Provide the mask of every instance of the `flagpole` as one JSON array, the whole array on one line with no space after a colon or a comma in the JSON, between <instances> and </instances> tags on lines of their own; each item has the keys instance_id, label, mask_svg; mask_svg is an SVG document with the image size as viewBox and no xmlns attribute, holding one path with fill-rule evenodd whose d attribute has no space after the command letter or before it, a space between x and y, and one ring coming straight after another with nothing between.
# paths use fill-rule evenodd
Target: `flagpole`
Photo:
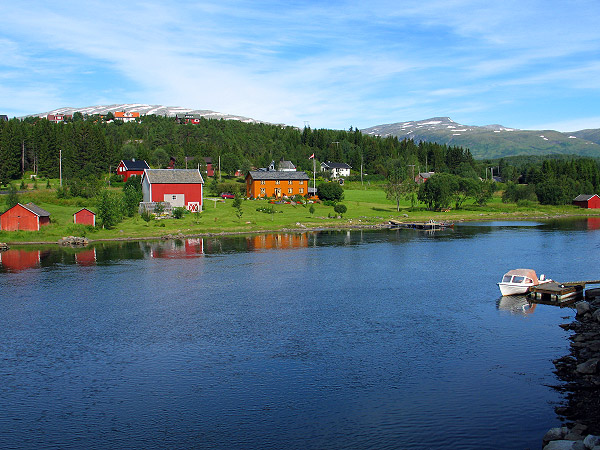
<instances>
[{"instance_id":1,"label":"flagpole","mask_svg":"<svg viewBox=\"0 0 600 450\"><path fill-rule=\"evenodd\" d=\"M314 156L313 159L313 187L315 190L315 194L316 192L316 164Z\"/></svg>"}]
</instances>

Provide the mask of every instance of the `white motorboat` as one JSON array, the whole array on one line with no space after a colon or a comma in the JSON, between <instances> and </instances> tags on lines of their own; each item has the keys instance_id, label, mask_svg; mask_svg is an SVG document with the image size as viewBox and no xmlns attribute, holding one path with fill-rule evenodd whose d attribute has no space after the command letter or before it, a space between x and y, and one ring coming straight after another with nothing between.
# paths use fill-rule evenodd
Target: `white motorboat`
<instances>
[{"instance_id":1,"label":"white motorboat","mask_svg":"<svg viewBox=\"0 0 600 450\"><path fill-rule=\"evenodd\" d=\"M538 280L538 278L534 270L530 269L514 269L504 274L501 282L497 283L500 289L502 296L518 295L522 295L526 294L532 286L536 286L549 281L542 274Z\"/></svg>"}]
</instances>

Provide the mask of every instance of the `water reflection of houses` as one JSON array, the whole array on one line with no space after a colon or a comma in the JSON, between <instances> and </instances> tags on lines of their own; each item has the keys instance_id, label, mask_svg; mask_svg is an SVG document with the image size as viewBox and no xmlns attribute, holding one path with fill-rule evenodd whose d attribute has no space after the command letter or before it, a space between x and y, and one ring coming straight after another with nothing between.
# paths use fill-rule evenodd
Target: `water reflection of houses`
<instances>
[{"instance_id":1,"label":"water reflection of houses","mask_svg":"<svg viewBox=\"0 0 600 450\"><path fill-rule=\"evenodd\" d=\"M7 271L16 272L31 268L39 267L41 260L41 250L12 249L0 252L0 266Z\"/></svg>"},{"instance_id":2,"label":"water reflection of houses","mask_svg":"<svg viewBox=\"0 0 600 450\"><path fill-rule=\"evenodd\" d=\"M92 249L87 249L80 251L75 254L75 260L78 265L87 266L91 266L96 265L96 261L97 257L95 248L90 248Z\"/></svg>"},{"instance_id":3,"label":"water reflection of houses","mask_svg":"<svg viewBox=\"0 0 600 450\"><path fill-rule=\"evenodd\" d=\"M151 258L157 258L180 259L200 257L204 255L204 241L200 238L191 238L182 240L177 239L149 244L149 253Z\"/></svg>"},{"instance_id":4,"label":"water reflection of houses","mask_svg":"<svg viewBox=\"0 0 600 450\"><path fill-rule=\"evenodd\" d=\"M587 226L588 230L596 230L600 229L600 217L590 217L588 218L587 219Z\"/></svg>"},{"instance_id":5,"label":"water reflection of houses","mask_svg":"<svg viewBox=\"0 0 600 450\"><path fill-rule=\"evenodd\" d=\"M309 241L307 233L279 233L275 234L266 234L247 237L247 242L248 250L267 249L283 249L304 248L308 247L308 243Z\"/></svg>"}]
</instances>

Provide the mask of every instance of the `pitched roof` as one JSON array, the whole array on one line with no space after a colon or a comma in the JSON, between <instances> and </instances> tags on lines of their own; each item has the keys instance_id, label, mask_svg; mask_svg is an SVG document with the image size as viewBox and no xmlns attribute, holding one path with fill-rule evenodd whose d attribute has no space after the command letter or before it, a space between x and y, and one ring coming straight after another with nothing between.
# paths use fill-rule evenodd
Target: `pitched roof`
<instances>
[{"instance_id":1,"label":"pitched roof","mask_svg":"<svg viewBox=\"0 0 600 450\"><path fill-rule=\"evenodd\" d=\"M94 215L95 215L97 214L87 208L81 208L81 209L77 211L74 215L77 214L82 211L87 211Z\"/></svg>"},{"instance_id":2,"label":"pitched roof","mask_svg":"<svg viewBox=\"0 0 600 450\"><path fill-rule=\"evenodd\" d=\"M50 213L31 202L24 205L19 203L21 206L30 211L38 216L43 217L49 217Z\"/></svg>"},{"instance_id":3,"label":"pitched roof","mask_svg":"<svg viewBox=\"0 0 600 450\"><path fill-rule=\"evenodd\" d=\"M573 201L587 201L594 197L595 196L597 196L597 194L580 194L582 195L578 195Z\"/></svg>"},{"instance_id":4,"label":"pitched roof","mask_svg":"<svg viewBox=\"0 0 600 450\"><path fill-rule=\"evenodd\" d=\"M285 160L281 160L278 164L278 169L280 170L287 169L291 170L292 169L296 169L296 166L290 161Z\"/></svg>"},{"instance_id":5,"label":"pitched roof","mask_svg":"<svg viewBox=\"0 0 600 450\"><path fill-rule=\"evenodd\" d=\"M127 170L142 170L149 169L149 165L143 160L138 160L133 159L129 160L122 160L122 161L124 165Z\"/></svg>"},{"instance_id":6,"label":"pitched roof","mask_svg":"<svg viewBox=\"0 0 600 450\"><path fill-rule=\"evenodd\" d=\"M301 171L291 172L293 171L273 171L261 170L259 171L250 171L247 176L255 180L308 180L309 178L305 172Z\"/></svg>"},{"instance_id":7,"label":"pitched roof","mask_svg":"<svg viewBox=\"0 0 600 450\"><path fill-rule=\"evenodd\" d=\"M352 169L350 168L352 167L345 163L340 163L328 161L326 162L321 163L322 166L329 169Z\"/></svg>"},{"instance_id":8,"label":"pitched roof","mask_svg":"<svg viewBox=\"0 0 600 450\"><path fill-rule=\"evenodd\" d=\"M150 184L203 184L204 181L198 169L146 169L143 176L147 178Z\"/></svg>"}]
</instances>

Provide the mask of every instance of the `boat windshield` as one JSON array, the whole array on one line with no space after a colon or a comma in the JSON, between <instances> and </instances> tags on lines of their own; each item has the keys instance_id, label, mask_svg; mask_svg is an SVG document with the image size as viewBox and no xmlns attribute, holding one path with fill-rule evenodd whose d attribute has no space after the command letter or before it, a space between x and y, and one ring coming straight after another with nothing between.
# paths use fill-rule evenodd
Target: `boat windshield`
<instances>
[{"instance_id":1,"label":"boat windshield","mask_svg":"<svg viewBox=\"0 0 600 450\"><path fill-rule=\"evenodd\" d=\"M522 282L526 279L524 277L520 276L514 276L513 279L513 283L524 283Z\"/></svg>"},{"instance_id":2,"label":"boat windshield","mask_svg":"<svg viewBox=\"0 0 600 450\"><path fill-rule=\"evenodd\" d=\"M510 282L512 277L509 275L504 275L502 281L503 282L507 283Z\"/></svg>"}]
</instances>

